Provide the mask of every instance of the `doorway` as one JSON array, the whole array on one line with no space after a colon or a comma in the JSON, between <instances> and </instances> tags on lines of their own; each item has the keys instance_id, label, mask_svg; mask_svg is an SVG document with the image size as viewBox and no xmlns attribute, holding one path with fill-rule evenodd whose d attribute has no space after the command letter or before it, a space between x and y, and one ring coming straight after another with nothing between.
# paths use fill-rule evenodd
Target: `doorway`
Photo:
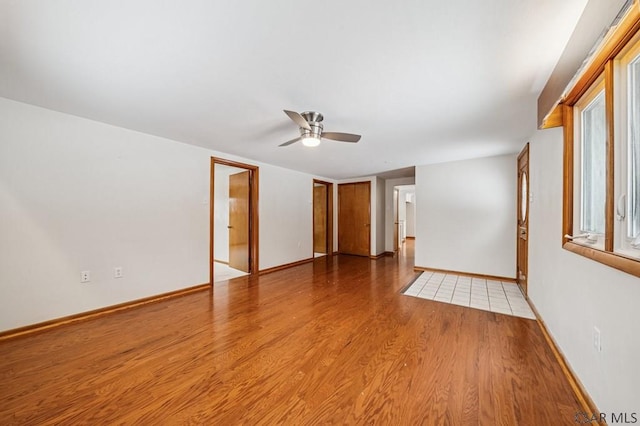
<instances>
[{"instance_id":1,"label":"doorway","mask_svg":"<svg viewBox=\"0 0 640 426\"><path fill-rule=\"evenodd\" d=\"M333 185L332 183L314 179L313 182L313 237L314 257L320 257L332 254L333 250Z\"/></svg>"},{"instance_id":2,"label":"doorway","mask_svg":"<svg viewBox=\"0 0 640 426\"><path fill-rule=\"evenodd\" d=\"M371 237L370 214L371 186L370 182L360 182L354 183L338 184L338 251L342 254L348 254L364 256L370 256L370 245Z\"/></svg>"},{"instance_id":3,"label":"doorway","mask_svg":"<svg viewBox=\"0 0 640 426\"><path fill-rule=\"evenodd\" d=\"M398 252L400 245L399 238L400 234L399 227L400 224L399 219L399 190L396 186L393 189L393 224L394 222L393 229L393 252L396 253Z\"/></svg>"},{"instance_id":4,"label":"doorway","mask_svg":"<svg viewBox=\"0 0 640 426\"><path fill-rule=\"evenodd\" d=\"M393 211L394 209L394 252L397 248L401 249L407 240L411 240L415 239L415 184L401 185L394 186Z\"/></svg>"},{"instance_id":5,"label":"doorway","mask_svg":"<svg viewBox=\"0 0 640 426\"><path fill-rule=\"evenodd\" d=\"M210 283L233 278L244 275L258 273L258 167L220 158L211 157L210 249Z\"/></svg>"},{"instance_id":6,"label":"doorway","mask_svg":"<svg viewBox=\"0 0 640 426\"><path fill-rule=\"evenodd\" d=\"M528 285L528 230L529 208L529 190L530 186L529 173L529 146L528 142L518 157L518 195L517 222L518 226L517 239L517 282L526 298L527 297Z\"/></svg>"}]
</instances>

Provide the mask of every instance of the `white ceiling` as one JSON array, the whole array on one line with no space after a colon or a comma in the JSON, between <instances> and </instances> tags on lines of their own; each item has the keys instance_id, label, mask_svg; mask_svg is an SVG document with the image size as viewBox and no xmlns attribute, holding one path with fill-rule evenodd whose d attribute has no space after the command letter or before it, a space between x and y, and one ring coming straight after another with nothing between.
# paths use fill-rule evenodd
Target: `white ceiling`
<instances>
[{"instance_id":1,"label":"white ceiling","mask_svg":"<svg viewBox=\"0 0 640 426\"><path fill-rule=\"evenodd\" d=\"M196 0L159 1L155 0L0 0L0 96L260 161L332 178L372 175L422 164L518 152L536 128L536 100L585 6L587 0L465 0L453 2L429 0L378 1ZM297 144L279 149L278 144L298 136L298 129L281 110L315 110L324 113L325 130L363 134L359 144L325 141L315 149Z\"/></svg>"}]
</instances>

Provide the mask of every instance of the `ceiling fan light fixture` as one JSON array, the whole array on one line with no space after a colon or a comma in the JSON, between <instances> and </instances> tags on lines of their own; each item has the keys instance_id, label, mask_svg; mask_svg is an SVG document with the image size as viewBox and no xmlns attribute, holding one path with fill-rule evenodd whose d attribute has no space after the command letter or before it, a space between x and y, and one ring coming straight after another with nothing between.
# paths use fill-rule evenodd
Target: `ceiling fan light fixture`
<instances>
[{"instance_id":1,"label":"ceiling fan light fixture","mask_svg":"<svg viewBox=\"0 0 640 426\"><path fill-rule=\"evenodd\" d=\"M306 136L302 137L301 141L304 146L311 147L315 147L319 145L320 143L320 138L313 135L308 135L310 136Z\"/></svg>"}]
</instances>

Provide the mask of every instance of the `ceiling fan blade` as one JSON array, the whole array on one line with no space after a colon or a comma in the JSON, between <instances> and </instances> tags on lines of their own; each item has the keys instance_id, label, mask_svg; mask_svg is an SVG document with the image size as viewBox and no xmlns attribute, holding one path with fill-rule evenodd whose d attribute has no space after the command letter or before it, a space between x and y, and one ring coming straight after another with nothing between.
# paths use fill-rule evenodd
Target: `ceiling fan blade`
<instances>
[{"instance_id":1,"label":"ceiling fan blade","mask_svg":"<svg viewBox=\"0 0 640 426\"><path fill-rule=\"evenodd\" d=\"M354 143L359 141L362 135L351 134L347 133L333 132L323 132L321 135L322 138L345 142L352 142Z\"/></svg>"},{"instance_id":2,"label":"ceiling fan blade","mask_svg":"<svg viewBox=\"0 0 640 426\"><path fill-rule=\"evenodd\" d=\"M298 113L294 111L284 110L283 110L288 116L291 120L295 122L299 127L309 130L311 130L311 128L308 122Z\"/></svg>"},{"instance_id":3,"label":"ceiling fan blade","mask_svg":"<svg viewBox=\"0 0 640 426\"><path fill-rule=\"evenodd\" d=\"M296 138L295 138L279 145L280 147L287 146L299 141L302 138L298 137Z\"/></svg>"}]
</instances>

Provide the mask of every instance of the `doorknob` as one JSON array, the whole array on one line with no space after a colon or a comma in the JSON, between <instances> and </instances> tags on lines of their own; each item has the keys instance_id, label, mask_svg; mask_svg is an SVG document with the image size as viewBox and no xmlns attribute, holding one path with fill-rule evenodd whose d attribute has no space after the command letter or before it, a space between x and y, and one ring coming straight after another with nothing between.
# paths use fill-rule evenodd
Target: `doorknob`
<instances>
[{"instance_id":1,"label":"doorknob","mask_svg":"<svg viewBox=\"0 0 640 426\"><path fill-rule=\"evenodd\" d=\"M230 226L227 226L228 229L232 229L234 227Z\"/></svg>"}]
</instances>

